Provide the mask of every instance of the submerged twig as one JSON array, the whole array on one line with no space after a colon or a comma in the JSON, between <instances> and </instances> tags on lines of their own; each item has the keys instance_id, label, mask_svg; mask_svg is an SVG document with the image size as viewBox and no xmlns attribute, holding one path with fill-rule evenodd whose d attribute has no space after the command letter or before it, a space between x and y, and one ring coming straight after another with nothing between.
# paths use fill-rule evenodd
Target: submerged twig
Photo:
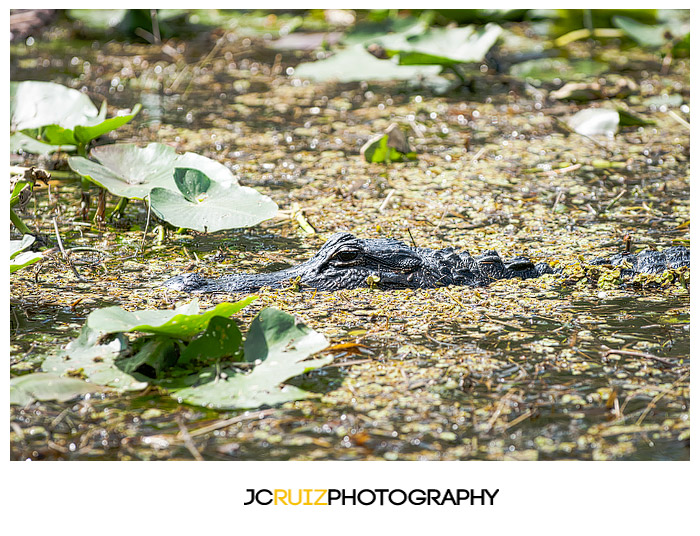
<instances>
[{"instance_id":1,"label":"submerged twig","mask_svg":"<svg viewBox=\"0 0 700 536\"><path fill-rule=\"evenodd\" d=\"M689 123L673 111L669 109L668 114L670 116L679 123L684 126L689 130L690 130L690 123Z\"/></svg>"},{"instance_id":2,"label":"submerged twig","mask_svg":"<svg viewBox=\"0 0 700 536\"><path fill-rule=\"evenodd\" d=\"M685 374L675 382L668 388L662 391L656 396L651 400L645 409L635 423L638 427L646 417L653 407L655 407L656 403L673 389L680 383L689 377L690 373L688 372Z\"/></svg>"},{"instance_id":3,"label":"submerged twig","mask_svg":"<svg viewBox=\"0 0 700 536\"><path fill-rule=\"evenodd\" d=\"M255 412L242 414L235 417L217 422L189 432L190 437L196 437L237 423L246 420L258 418L263 418L275 412L274 408ZM179 439L185 439L181 432L178 436Z\"/></svg>"},{"instance_id":4,"label":"submerged twig","mask_svg":"<svg viewBox=\"0 0 700 536\"><path fill-rule=\"evenodd\" d=\"M179 436L183 439L185 446L192 455L197 461L204 461L204 459L200 453L197 449L180 415L178 415L176 419L180 432Z\"/></svg>"},{"instance_id":5,"label":"submerged twig","mask_svg":"<svg viewBox=\"0 0 700 536\"><path fill-rule=\"evenodd\" d=\"M395 189L391 189L388 193L381 205L380 204L379 211L380 213L384 211L388 204L390 200L394 194L396 190Z\"/></svg>"},{"instance_id":6,"label":"submerged twig","mask_svg":"<svg viewBox=\"0 0 700 536\"><path fill-rule=\"evenodd\" d=\"M60 250L64 259L75 275L79 280L83 282L87 282L77 271L70 260L64 248L60 235L56 218L52 219L57 240Z\"/></svg>"},{"instance_id":7,"label":"submerged twig","mask_svg":"<svg viewBox=\"0 0 700 536\"><path fill-rule=\"evenodd\" d=\"M607 212L609 210L627 193L627 189L623 188L621 192L613 199L609 202L603 210L603 212Z\"/></svg>"},{"instance_id":8,"label":"submerged twig","mask_svg":"<svg viewBox=\"0 0 700 536\"><path fill-rule=\"evenodd\" d=\"M673 367L677 366L677 365L663 358L645 352L630 350L617 350L609 349L603 353L603 357L607 357L611 354L623 355L627 356L638 357L649 359L656 361L668 367Z\"/></svg>"}]
</instances>

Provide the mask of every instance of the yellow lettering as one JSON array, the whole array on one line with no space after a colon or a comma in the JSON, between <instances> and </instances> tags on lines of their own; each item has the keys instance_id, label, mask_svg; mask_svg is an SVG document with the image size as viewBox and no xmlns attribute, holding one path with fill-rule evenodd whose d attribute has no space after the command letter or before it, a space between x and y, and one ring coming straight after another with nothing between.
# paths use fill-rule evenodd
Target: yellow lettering
<instances>
[{"instance_id":1,"label":"yellow lettering","mask_svg":"<svg viewBox=\"0 0 700 536\"><path fill-rule=\"evenodd\" d=\"M320 492L320 494L316 501L315 500L314 505L328 505L328 503L326 502L320 502L326 495L328 491L327 489L316 489L313 491Z\"/></svg>"},{"instance_id":2,"label":"yellow lettering","mask_svg":"<svg viewBox=\"0 0 700 536\"><path fill-rule=\"evenodd\" d=\"M302 490L299 489L297 490L298 494L298 501L293 503L292 498L292 489L288 490L289 498L289 504L292 505L300 505L302 501Z\"/></svg>"},{"instance_id":3,"label":"yellow lettering","mask_svg":"<svg viewBox=\"0 0 700 536\"><path fill-rule=\"evenodd\" d=\"M314 504L310 502L310 492L313 490L309 489L305 489L302 491L304 491L306 495L306 499L304 503L302 504L307 505L312 505Z\"/></svg>"},{"instance_id":4,"label":"yellow lettering","mask_svg":"<svg viewBox=\"0 0 700 536\"><path fill-rule=\"evenodd\" d=\"M278 499L281 504L287 505L287 502L285 500L287 497L287 490L279 489L275 489L274 492L274 497L275 505L278 505Z\"/></svg>"}]
</instances>

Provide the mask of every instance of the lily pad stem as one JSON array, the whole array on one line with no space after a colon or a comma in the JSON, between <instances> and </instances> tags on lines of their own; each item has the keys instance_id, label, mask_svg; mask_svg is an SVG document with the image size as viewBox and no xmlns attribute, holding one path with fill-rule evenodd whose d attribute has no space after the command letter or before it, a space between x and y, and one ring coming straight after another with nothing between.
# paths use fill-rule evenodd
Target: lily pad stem
<instances>
[{"instance_id":1,"label":"lily pad stem","mask_svg":"<svg viewBox=\"0 0 700 536\"><path fill-rule=\"evenodd\" d=\"M143 254L143 251L146 238L149 224L150 222L151 208L150 204L151 203L146 200L145 202L148 208L146 224L145 223L144 233L139 250L139 254Z\"/></svg>"},{"instance_id":2,"label":"lily pad stem","mask_svg":"<svg viewBox=\"0 0 700 536\"><path fill-rule=\"evenodd\" d=\"M27 226L14 211L15 210L10 209L10 217L11 221L15 226L20 233L24 234L33 234L31 230Z\"/></svg>"},{"instance_id":3,"label":"lily pad stem","mask_svg":"<svg viewBox=\"0 0 700 536\"><path fill-rule=\"evenodd\" d=\"M119 218L123 217L125 209L129 201L129 198L125 197L120 198L120 199L115 207L109 215L109 219L112 220L115 216L119 215Z\"/></svg>"},{"instance_id":4,"label":"lily pad stem","mask_svg":"<svg viewBox=\"0 0 700 536\"><path fill-rule=\"evenodd\" d=\"M457 65L452 64L454 65L449 65L450 70L458 77L462 85L467 85L467 81L464 75Z\"/></svg>"}]
</instances>

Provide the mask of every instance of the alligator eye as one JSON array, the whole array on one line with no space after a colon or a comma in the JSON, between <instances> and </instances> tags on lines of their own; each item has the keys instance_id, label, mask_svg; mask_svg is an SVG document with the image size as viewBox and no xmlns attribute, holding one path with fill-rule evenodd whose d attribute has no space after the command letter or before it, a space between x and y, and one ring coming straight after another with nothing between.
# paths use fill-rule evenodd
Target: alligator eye
<instances>
[{"instance_id":1,"label":"alligator eye","mask_svg":"<svg viewBox=\"0 0 700 536\"><path fill-rule=\"evenodd\" d=\"M340 251L333 257L343 262L349 262L355 260L358 256L358 251L354 250L343 250L345 251Z\"/></svg>"}]
</instances>

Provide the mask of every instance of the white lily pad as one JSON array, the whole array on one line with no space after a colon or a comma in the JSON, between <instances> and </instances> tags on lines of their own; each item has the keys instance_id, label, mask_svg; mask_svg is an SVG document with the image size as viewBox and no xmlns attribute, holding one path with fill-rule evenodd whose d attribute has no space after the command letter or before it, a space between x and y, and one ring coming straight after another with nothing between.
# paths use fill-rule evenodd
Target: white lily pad
<instances>
[{"instance_id":1,"label":"white lily pad","mask_svg":"<svg viewBox=\"0 0 700 536\"><path fill-rule=\"evenodd\" d=\"M92 312L88 317L86 325L94 330L106 333L133 332L137 331L165 335L185 340L193 337L205 329L212 318L219 316L228 318L255 300L258 296L249 296L234 303L222 303L209 310L200 313L199 303L197 299L170 310L150 310L127 311L117 306L98 309Z\"/></svg>"},{"instance_id":2,"label":"white lily pad","mask_svg":"<svg viewBox=\"0 0 700 536\"><path fill-rule=\"evenodd\" d=\"M36 400L42 401L55 400L61 402L65 402L85 394L104 390L101 386L89 383L77 378L63 377L58 375L38 372L17 377L10 380L10 405L25 405Z\"/></svg>"},{"instance_id":3,"label":"white lily pad","mask_svg":"<svg viewBox=\"0 0 700 536\"><path fill-rule=\"evenodd\" d=\"M341 83L358 81L381 80L412 80L418 77L428 77L437 75L441 70L440 66L433 65L425 66L401 66L393 59L379 59L367 51L361 43L338 52L329 58L319 61L299 64L295 69L294 76L311 79L318 81L336 80Z\"/></svg>"},{"instance_id":4,"label":"white lily pad","mask_svg":"<svg viewBox=\"0 0 700 536\"><path fill-rule=\"evenodd\" d=\"M21 131L25 134L49 145L60 145L65 151L71 146L84 146L92 140L129 122L140 111L141 105L137 104L131 113L106 119L107 110L105 101L99 111L85 93L52 82L26 81L10 83L10 106L11 112L10 125L13 132ZM37 148L45 151L45 148L24 143L24 150L30 151Z\"/></svg>"},{"instance_id":5,"label":"white lily pad","mask_svg":"<svg viewBox=\"0 0 700 536\"><path fill-rule=\"evenodd\" d=\"M86 94L74 89L50 82L34 81L10 82L11 108L10 126L13 131L19 131L29 129L36 129L49 125L55 125L71 129L77 125L92 122L99 118L99 111Z\"/></svg>"},{"instance_id":6,"label":"white lily pad","mask_svg":"<svg viewBox=\"0 0 700 536\"><path fill-rule=\"evenodd\" d=\"M10 240L10 273L13 273L18 270L36 262L37 262L43 258L43 254L39 252L24 251L34 243L35 237L31 235L24 235L21 240Z\"/></svg>"},{"instance_id":7,"label":"white lily pad","mask_svg":"<svg viewBox=\"0 0 700 536\"><path fill-rule=\"evenodd\" d=\"M72 170L117 196L135 199L144 199L154 187L167 188L177 193L178 189L173 179L173 174L176 167L186 167L199 169L213 180L226 184L237 184L237 180L226 166L203 156L188 152L181 155L177 153L173 147L158 143L151 143L143 148L133 144L116 144L97 147L91 150L90 154L97 162L81 157L69 157L68 162Z\"/></svg>"},{"instance_id":8,"label":"white lily pad","mask_svg":"<svg viewBox=\"0 0 700 536\"><path fill-rule=\"evenodd\" d=\"M41 366L43 371L62 375L69 374L81 374L88 378L91 383L109 386L120 391L143 390L148 384L135 378L121 370L115 365L115 361L127 347L127 342L121 334L111 341L106 343L100 343L105 333L92 329L86 324L82 329L78 338L67 345L65 349L47 357Z\"/></svg>"},{"instance_id":9,"label":"white lily pad","mask_svg":"<svg viewBox=\"0 0 700 536\"><path fill-rule=\"evenodd\" d=\"M71 152L76 150L76 145L54 145L40 141L28 135L21 132L16 132L10 136L10 152L15 153L22 151L27 153L43 155L59 151Z\"/></svg>"},{"instance_id":10,"label":"white lily pad","mask_svg":"<svg viewBox=\"0 0 700 536\"><path fill-rule=\"evenodd\" d=\"M578 133L586 136L605 135L612 138L617 131L620 123L620 116L617 110L602 108L589 108L578 112L568 120L568 126Z\"/></svg>"},{"instance_id":11,"label":"white lily pad","mask_svg":"<svg viewBox=\"0 0 700 536\"><path fill-rule=\"evenodd\" d=\"M159 217L178 227L193 229L202 232L214 232L225 229L250 227L274 216L277 212L277 205L268 197L249 187L243 187L235 183L224 183L210 180L207 175L196 169L176 168L174 175L174 181L179 190L178 194L166 188L157 187L150 192L150 202L153 212Z\"/></svg>"},{"instance_id":12,"label":"white lily pad","mask_svg":"<svg viewBox=\"0 0 700 536\"><path fill-rule=\"evenodd\" d=\"M422 34L405 38L403 42L397 42L391 49L386 45L387 52L398 54L400 65L450 65L483 61L487 53L496 42L502 31L499 25L493 24L488 24L480 28L472 25L463 27L447 28L433 28Z\"/></svg>"},{"instance_id":13,"label":"white lily pad","mask_svg":"<svg viewBox=\"0 0 700 536\"><path fill-rule=\"evenodd\" d=\"M366 22L358 24L348 33L342 39L343 43L348 46L359 44L367 45L371 43L375 43L385 48L390 48L392 44L397 42L397 40L404 41L406 37L421 34L427 30L428 24L426 20L419 19L412 17L407 17L399 18L389 17L381 22Z\"/></svg>"}]
</instances>

